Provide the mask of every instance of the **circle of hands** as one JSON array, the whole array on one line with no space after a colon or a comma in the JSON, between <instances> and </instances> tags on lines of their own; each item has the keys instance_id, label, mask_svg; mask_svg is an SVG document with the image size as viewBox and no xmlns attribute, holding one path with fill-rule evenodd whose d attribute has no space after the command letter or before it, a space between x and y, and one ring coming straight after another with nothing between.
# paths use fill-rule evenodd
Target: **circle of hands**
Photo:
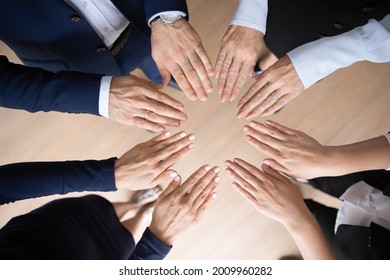
<instances>
[{"instance_id":1,"label":"circle of hands","mask_svg":"<svg viewBox=\"0 0 390 280\"><path fill-rule=\"evenodd\" d=\"M171 167L192 151L195 135L182 132L173 135L165 131L166 126L177 127L187 119L183 104L160 91L170 80L172 76L189 99L205 101L213 88L210 78L214 73L218 81L218 90L222 102L235 100L249 77L255 82L237 103L237 117L250 119L260 115L267 116L279 110L305 89L287 55L274 63L272 55L262 59L261 52L265 45L262 32L245 27L231 25L223 38L215 67L213 67L198 35L187 21L181 20L172 27L157 21L152 24L152 55L163 78L162 84L158 85L131 75L112 78L109 101L109 117L121 123L161 133L150 140L135 146L115 162L115 179L117 188L136 190L152 188L168 178L172 180L168 187L160 194L156 202L150 229L162 241L168 245L172 244L174 238L188 226L198 221L204 212L213 202L217 196L215 190L220 180L220 167L206 165L201 167L185 181ZM291 220L291 213L308 212L298 189L286 176L308 179L324 174L323 162L318 162L327 152L326 148L308 135L271 121L263 123L252 121L243 128L248 143L267 156L260 169L240 158L226 161L226 172L233 182L232 187L255 207L260 212L286 226L294 226L293 223L299 223L299 219ZM258 60L264 72L255 76L253 70Z\"/></svg>"}]
</instances>

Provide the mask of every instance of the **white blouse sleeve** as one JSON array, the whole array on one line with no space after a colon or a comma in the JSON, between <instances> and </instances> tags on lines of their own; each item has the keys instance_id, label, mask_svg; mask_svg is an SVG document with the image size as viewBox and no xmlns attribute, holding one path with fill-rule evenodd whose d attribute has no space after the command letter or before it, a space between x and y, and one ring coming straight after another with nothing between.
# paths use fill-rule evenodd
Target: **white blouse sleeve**
<instances>
[{"instance_id":1,"label":"white blouse sleeve","mask_svg":"<svg viewBox=\"0 0 390 280\"><path fill-rule=\"evenodd\" d=\"M365 60L378 63L390 62L390 14L379 22L372 19L366 25L358 27L348 32L336 36L323 38L303 45L287 53L290 58L302 82L306 88L340 68L347 67L356 62Z\"/></svg>"},{"instance_id":2,"label":"white blouse sleeve","mask_svg":"<svg viewBox=\"0 0 390 280\"><path fill-rule=\"evenodd\" d=\"M231 22L231 25L237 25L249 27L257 30L265 34L266 30L266 24L268 9L268 0L240 0L239 6L236 11Z\"/></svg>"}]
</instances>

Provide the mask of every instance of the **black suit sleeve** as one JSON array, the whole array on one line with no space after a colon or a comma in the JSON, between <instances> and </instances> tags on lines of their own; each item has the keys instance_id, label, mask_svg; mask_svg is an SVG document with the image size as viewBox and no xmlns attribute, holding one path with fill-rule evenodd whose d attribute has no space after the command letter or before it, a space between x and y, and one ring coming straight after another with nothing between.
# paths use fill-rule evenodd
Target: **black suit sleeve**
<instances>
[{"instance_id":1,"label":"black suit sleeve","mask_svg":"<svg viewBox=\"0 0 390 280\"><path fill-rule=\"evenodd\" d=\"M89 74L77 72L65 71L54 73L38 68L29 67L17 64L10 63L6 56L0 56L0 106L10 108L26 110L30 112L45 111L55 111L73 113L86 113L98 115L98 106L101 75L97 74Z\"/></svg>"},{"instance_id":2,"label":"black suit sleeve","mask_svg":"<svg viewBox=\"0 0 390 280\"><path fill-rule=\"evenodd\" d=\"M163 243L147 228L144 232L142 237L138 243L129 258L129 260L160 260L164 259L171 249L172 248L167 246Z\"/></svg>"},{"instance_id":3,"label":"black suit sleeve","mask_svg":"<svg viewBox=\"0 0 390 280\"><path fill-rule=\"evenodd\" d=\"M187 14L188 16L188 11L186 1L184 0L171 0L167 1L155 0L144 0L145 6L145 12L146 20L148 21L152 16L161 12L168 11L181 11Z\"/></svg>"},{"instance_id":4,"label":"black suit sleeve","mask_svg":"<svg viewBox=\"0 0 390 280\"><path fill-rule=\"evenodd\" d=\"M65 194L71 192L94 191L115 191L114 165L115 157L110 159L98 161L97 160L54 162L44 162L18 163L6 165L0 167L0 205L11 202L24 199L56 194Z\"/></svg>"}]
</instances>

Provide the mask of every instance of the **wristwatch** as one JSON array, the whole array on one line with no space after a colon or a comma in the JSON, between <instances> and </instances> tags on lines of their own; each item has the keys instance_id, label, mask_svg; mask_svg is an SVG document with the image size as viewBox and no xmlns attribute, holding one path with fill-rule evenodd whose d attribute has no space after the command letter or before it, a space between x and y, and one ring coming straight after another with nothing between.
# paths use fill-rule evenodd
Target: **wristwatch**
<instances>
[{"instance_id":1,"label":"wristwatch","mask_svg":"<svg viewBox=\"0 0 390 280\"><path fill-rule=\"evenodd\" d=\"M182 19L183 19L183 16L181 14L175 13L170 13L168 14L163 14L155 18L151 23L152 23L155 21L160 21L168 25L172 26L176 23Z\"/></svg>"}]
</instances>

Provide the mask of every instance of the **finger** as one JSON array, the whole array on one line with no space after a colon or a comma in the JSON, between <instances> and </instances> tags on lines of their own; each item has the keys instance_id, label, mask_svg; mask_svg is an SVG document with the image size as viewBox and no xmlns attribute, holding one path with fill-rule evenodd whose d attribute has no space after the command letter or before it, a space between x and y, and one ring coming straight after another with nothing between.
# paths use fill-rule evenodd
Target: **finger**
<instances>
[{"instance_id":1,"label":"finger","mask_svg":"<svg viewBox=\"0 0 390 280\"><path fill-rule=\"evenodd\" d=\"M255 196L253 195L251 191L248 191L244 188L238 184L237 183L233 183L232 186L234 189L248 201L253 205L255 205L256 207L257 200Z\"/></svg>"},{"instance_id":2,"label":"finger","mask_svg":"<svg viewBox=\"0 0 390 280\"><path fill-rule=\"evenodd\" d=\"M149 147L151 147L155 145L157 143L161 141L170 137L171 135L172 134L168 131L166 131L166 132L158 134L158 135L147 141L142 144L144 144Z\"/></svg>"},{"instance_id":3,"label":"finger","mask_svg":"<svg viewBox=\"0 0 390 280\"><path fill-rule=\"evenodd\" d=\"M163 200L170 196L172 193L180 187L181 179L181 178L178 174L171 182L168 186L159 196L157 200L158 202Z\"/></svg>"},{"instance_id":4,"label":"finger","mask_svg":"<svg viewBox=\"0 0 390 280\"><path fill-rule=\"evenodd\" d=\"M261 133L272 136L274 138L283 141L287 141L285 140L289 138L288 137L285 132L280 130L277 128L267 124L265 125L259 122L253 121L252 121L249 123L249 127L258 132Z\"/></svg>"},{"instance_id":5,"label":"finger","mask_svg":"<svg viewBox=\"0 0 390 280\"><path fill-rule=\"evenodd\" d=\"M246 138L247 142L250 144L259 151L263 153L269 157L278 159L280 156L280 151L277 150L270 146L265 143L264 143L249 135L247 135Z\"/></svg>"},{"instance_id":6,"label":"finger","mask_svg":"<svg viewBox=\"0 0 390 280\"><path fill-rule=\"evenodd\" d=\"M143 129L150 130L156 132L163 132L165 129L165 127L163 126L152 122L140 117L134 117L132 123L133 121L133 125Z\"/></svg>"},{"instance_id":7,"label":"finger","mask_svg":"<svg viewBox=\"0 0 390 280\"><path fill-rule=\"evenodd\" d=\"M177 172L173 170L168 170L170 169L166 170L165 170L161 173L152 181L151 185L153 185L155 186L160 184L165 181L169 179L171 180L175 178L178 176Z\"/></svg>"},{"instance_id":8,"label":"finger","mask_svg":"<svg viewBox=\"0 0 390 280\"><path fill-rule=\"evenodd\" d=\"M234 85L239 75L239 74L241 67L242 62L237 60L238 59L233 58L232 64L230 66L227 75L224 87L222 91L221 97L221 101L224 102L230 99L230 95Z\"/></svg>"},{"instance_id":9,"label":"finger","mask_svg":"<svg viewBox=\"0 0 390 280\"><path fill-rule=\"evenodd\" d=\"M156 92L152 95L149 95L147 99L140 101L140 105L144 109L149 110L158 114L164 116L172 118L183 121L187 120L187 116L182 110L184 107L184 105L165 94L161 92ZM179 107L181 109L175 109Z\"/></svg>"},{"instance_id":10,"label":"finger","mask_svg":"<svg viewBox=\"0 0 390 280\"><path fill-rule=\"evenodd\" d=\"M199 201L204 201L204 200L211 192L215 187L218 182L219 182L220 178L220 177L216 175L220 172L220 168L218 167L214 167L207 172L191 189L188 195L191 201L194 203L198 200L198 203L201 204Z\"/></svg>"},{"instance_id":11,"label":"finger","mask_svg":"<svg viewBox=\"0 0 390 280\"><path fill-rule=\"evenodd\" d=\"M269 175L274 178L282 182L288 183L292 184L290 180L277 171L273 169L273 168L266 164L263 164L262 167L263 171L268 175Z\"/></svg>"},{"instance_id":12,"label":"finger","mask_svg":"<svg viewBox=\"0 0 390 280\"><path fill-rule=\"evenodd\" d=\"M264 110L262 116L266 116L270 115L274 113L285 106L286 104L294 98L292 95L288 94L284 95L282 97L278 99L278 101L268 108Z\"/></svg>"},{"instance_id":13,"label":"finger","mask_svg":"<svg viewBox=\"0 0 390 280\"><path fill-rule=\"evenodd\" d=\"M242 97L237 106L237 107L239 110L258 92L268 83L268 80L264 74L262 74L255 76L257 77L255 82L254 83L249 89L246 94Z\"/></svg>"},{"instance_id":14,"label":"finger","mask_svg":"<svg viewBox=\"0 0 390 280\"><path fill-rule=\"evenodd\" d=\"M266 120L266 125L274 128L287 135L291 135L295 134L296 130L291 129L276 122L270 120Z\"/></svg>"},{"instance_id":15,"label":"finger","mask_svg":"<svg viewBox=\"0 0 390 280\"><path fill-rule=\"evenodd\" d=\"M218 196L216 192L214 192L210 194L198 208L195 218L195 222L198 222L202 216L205 211L213 204Z\"/></svg>"},{"instance_id":16,"label":"finger","mask_svg":"<svg viewBox=\"0 0 390 280\"><path fill-rule=\"evenodd\" d=\"M251 74L254 67L254 65L249 65L246 63L245 62L242 66L235 83L230 96L230 101L233 101L238 95L246 82L247 79Z\"/></svg>"},{"instance_id":17,"label":"finger","mask_svg":"<svg viewBox=\"0 0 390 280\"><path fill-rule=\"evenodd\" d=\"M191 152L194 146L193 142L178 151L172 154L162 161L160 163L158 168L161 170L164 170L170 167L179 161L183 158L190 152Z\"/></svg>"},{"instance_id":18,"label":"finger","mask_svg":"<svg viewBox=\"0 0 390 280\"><path fill-rule=\"evenodd\" d=\"M250 136L258 141L268 145L269 146L277 150L280 150L284 145L284 141L282 141L268 134L261 131L256 130L249 126L244 126L243 131L248 135L246 136ZM260 127L260 125L256 125L259 127Z\"/></svg>"},{"instance_id":19,"label":"finger","mask_svg":"<svg viewBox=\"0 0 390 280\"><path fill-rule=\"evenodd\" d=\"M230 55L227 55L222 63L221 70L218 81L218 93L221 94L222 94L223 91L226 83L227 75L228 77L228 72L231 66L233 59L234 58Z\"/></svg>"},{"instance_id":20,"label":"finger","mask_svg":"<svg viewBox=\"0 0 390 280\"><path fill-rule=\"evenodd\" d=\"M164 148L169 145L187 136L187 133L183 131L182 131L171 136L154 143L153 147L154 151L159 152ZM196 138L192 137L190 137L194 139Z\"/></svg>"},{"instance_id":21,"label":"finger","mask_svg":"<svg viewBox=\"0 0 390 280\"><path fill-rule=\"evenodd\" d=\"M277 171L285 174L289 176L292 176L292 171L286 168L278 162L277 161L273 159L267 158L268 159L264 159L263 164L264 165L268 166ZM264 168L263 169L264 171Z\"/></svg>"},{"instance_id":22,"label":"finger","mask_svg":"<svg viewBox=\"0 0 390 280\"><path fill-rule=\"evenodd\" d=\"M226 53L226 48L222 46L221 47L221 48L218 55L215 67L215 74L217 79L219 79L220 73L222 68L223 60L224 62L227 51Z\"/></svg>"},{"instance_id":23,"label":"finger","mask_svg":"<svg viewBox=\"0 0 390 280\"><path fill-rule=\"evenodd\" d=\"M245 169L253 175L261 180L263 180L264 176L263 177L264 173L262 171L253 165L241 159L237 158L236 158L232 161L236 164L240 166Z\"/></svg>"},{"instance_id":24,"label":"finger","mask_svg":"<svg viewBox=\"0 0 390 280\"><path fill-rule=\"evenodd\" d=\"M233 170L235 174L233 175L231 172L227 174L232 175L232 179L233 178L237 180L238 176L241 179L237 182L242 186L249 186L255 189L257 189L263 185L263 183L261 179L257 177L249 171L242 166L234 162L228 161L226 161L226 165L231 169L229 170Z\"/></svg>"},{"instance_id":25,"label":"finger","mask_svg":"<svg viewBox=\"0 0 390 280\"><path fill-rule=\"evenodd\" d=\"M278 103L281 100L283 100L284 96L282 92L280 90L276 90L272 92L271 92L262 102L249 113L248 112L247 119L252 118L264 113L267 110L271 107Z\"/></svg>"},{"instance_id":26,"label":"finger","mask_svg":"<svg viewBox=\"0 0 390 280\"><path fill-rule=\"evenodd\" d=\"M195 91L192 87L187 78L185 74L181 68L178 64L174 64L176 65L170 70L177 83L180 87L184 93L189 99L194 101L195 100L197 99L197 95Z\"/></svg>"},{"instance_id":27,"label":"finger","mask_svg":"<svg viewBox=\"0 0 390 280\"><path fill-rule=\"evenodd\" d=\"M200 100L204 101L207 99L207 95L205 90L203 87L202 82L199 76L199 72L201 73L202 77L207 77L207 79L209 79L208 75L206 73L202 63L196 53L192 53L189 58L189 59L183 62L181 62L180 66L182 69L186 77L192 88L195 92L197 96Z\"/></svg>"},{"instance_id":28,"label":"finger","mask_svg":"<svg viewBox=\"0 0 390 280\"><path fill-rule=\"evenodd\" d=\"M146 112L145 115L149 121L160 124L173 127L177 127L180 126L181 122L181 121L176 119L160 115L154 112Z\"/></svg>"},{"instance_id":29,"label":"finger","mask_svg":"<svg viewBox=\"0 0 390 280\"><path fill-rule=\"evenodd\" d=\"M167 141L165 146L161 145L162 148L160 150L156 149L155 148L155 153L158 154L158 159L163 160L167 158L171 155L177 152L183 148L191 144L192 144L195 139L195 135L191 134L187 136L183 137L184 133L180 133L179 136L182 137L178 140L170 143Z\"/></svg>"},{"instance_id":30,"label":"finger","mask_svg":"<svg viewBox=\"0 0 390 280\"><path fill-rule=\"evenodd\" d=\"M249 118L249 116L252 112L254 110L258 107L258 108L262 108L264 102L272 102L272 105L275 101L275 99L271 96L270 95L275 89L274 90L275 85L273 84L268 84L255 93L249 101L240 108L237 116L241 118L244 117ZM261 112L259 114L263 112L261 110Z\"/></svg>"},{"instance_id":31,"label":"finger","mask_svg":"<svg viewBox=\"0 0 390 280\"><path fill-rule=\"evenodd\" d=\"M194 185L212 168L208 165L205 165L201 167L190 176L182 185L180 192L181 195L187 195Z\"/></svg>"},{"instance_id":32,"label":"finger","mask_svg":"<svg viewBox=\"0 0 390 280\"><path fill-rule=\"evenodd\" d=\"M208 76L212 76L214 74L214 70L211 62L208 55L203 47L204 46L201 46L195 49L195 50L201 60L203 65L206 70ZM210 82L210 83L212 87L211 80Z\"/></svg>"},{"instance_id":33,"label":"finger","mask_svg":"<svg viewBox=\"0 0 390 280\"><path fill-rule=\"evenodd\" d=\"M163 87L167 86L170 81L171 77L171 75L169 71L164 67L160 65L156 65L158 66L158 69L162 78L162 84L161 82L162 87Z\"/></svg>"}]
</instances>

